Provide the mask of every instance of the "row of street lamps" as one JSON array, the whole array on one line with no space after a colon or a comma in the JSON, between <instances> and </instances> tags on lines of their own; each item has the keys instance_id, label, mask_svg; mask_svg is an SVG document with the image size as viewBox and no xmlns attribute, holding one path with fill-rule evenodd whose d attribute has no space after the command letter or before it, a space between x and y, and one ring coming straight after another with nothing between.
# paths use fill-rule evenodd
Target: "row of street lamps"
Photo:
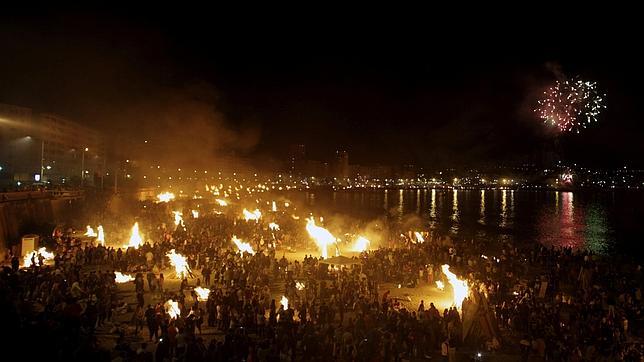
<instances>
[{"instance_id":1,"label":"row of street lamps","mask_svg":"<svg viewBox=\"0 0 644 362\"><path fill-rule=\"evenodd\" d=\"M45 141L43 138L41 141L41 146L40 169L41 171L39 176L40 180L35 181L44 181L45 170L51 170L52 167L49 165L45 165ZM84 186L84 180L87 172L85 169L85 155L89 150L88 146L83 149L81 160L81 187ZM25 136L30 140L32 139L31 136Z\"/></svg>"}]
</instances>

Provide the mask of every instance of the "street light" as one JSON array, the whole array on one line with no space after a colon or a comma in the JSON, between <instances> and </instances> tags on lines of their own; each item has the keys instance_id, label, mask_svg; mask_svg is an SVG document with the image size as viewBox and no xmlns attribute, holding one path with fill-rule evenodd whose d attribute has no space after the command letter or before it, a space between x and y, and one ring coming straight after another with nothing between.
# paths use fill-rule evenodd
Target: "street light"
<instances>
[{"instance_id":1,"label":"street light","mask_svg":"<svg viewBox=\"0 0 644 362\"><path fill-rule=\"evenodd\" d=\"M89 149L86 146L82 154L81 171L81 186L82 188L84 184L85 172L84 166L85 154Z\"/></svg>"},{"instance_id":2,"label":"street light","mask_svg":"<svg viewBox=\"0 0 644 362\"><path fill-rule=\"evenodd\" d=\"M41 141L41 168L40 179L44 181L44 169L45 171L44 162L44 155L45 143L44 139L42 140Z\"/></svg>"}]
</instances>

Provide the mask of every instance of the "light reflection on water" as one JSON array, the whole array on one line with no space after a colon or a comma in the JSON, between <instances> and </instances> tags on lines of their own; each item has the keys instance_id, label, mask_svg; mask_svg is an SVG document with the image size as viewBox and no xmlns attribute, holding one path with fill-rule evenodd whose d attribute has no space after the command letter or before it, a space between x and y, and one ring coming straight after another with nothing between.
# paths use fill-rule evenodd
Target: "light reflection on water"
<instances>
[{"instance_id":1,"label":"light reflection on water","mask_svg":"<svg viewBox=\"0 0 644 362\"><path fill-rule=\"evenodd\" d=\"M432 188L431 193L431 200L429 214L429 226L430 230L435 228L437 223L436 206L436 190Z\"/></svg>"},{"instance_id":2,"label":"light reflection on water","mask_svg":"<svg viewBox=\"0 0 644 362\"><path fill-rule=\"evenodd\" d=\"M484 191L480 190L398 190L394 191L365 191L363 196L354 195L357 192L317 192L315 197L301 197L312 208L323 211L349 215L367 221L388 214L390 225L402 221L407 214L417 215L423 224L418 226L436 233L464 239L476 238L495 242L506 239L522 242L539 242L548 246L583 248L599 253L609 252L615 249L627 249L639 243L640 227L639 217L644 213L644 193L574 192L491 190Z\"/></svg>"},{"instance_id":3,"label":"light reflection on water","mask_svg":"<svg viewBox=\"0 0 644 362\"><path fill-rule=\"evenodd\" d=\"M485 225L485 190L481 190L480 193L480 209L479 213L480 217L478 221L480 223L484 225Z\"/></svg>"},{"instance_id":4,"label":"light reflection on water","mask_svg":"<svg viewBox=\"0 0 644 362\"><path fill-rule=\"evenodd\" d=\"M502 190L501 193L501 212L500 214L501 220L499 224L500 227L506 227L508 222L507 218L508 214L507 205L507 190Z\"/></svg>"}]
</instances>

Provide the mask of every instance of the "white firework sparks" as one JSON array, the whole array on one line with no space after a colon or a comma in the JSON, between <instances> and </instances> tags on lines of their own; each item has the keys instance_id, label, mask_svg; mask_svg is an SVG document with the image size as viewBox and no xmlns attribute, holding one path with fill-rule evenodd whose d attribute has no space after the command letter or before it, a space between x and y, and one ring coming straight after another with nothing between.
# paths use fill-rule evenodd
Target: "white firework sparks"
<instances>
[{"instance_id":1,"label":"white firework sparks","mask_svg":"<svg viewBox=\"0 0 644 362\"><path fill-rule=\"evenodd\" d=\"M543 98L538 101L539 106L535 111L543 121L546 124L557 127L561 132L574 132L578 133L592 123L597 122L599 116L602 110L606 108L604 101L605 95L597 93L597 82L585 81L580 79L570 80L558 81L544 93Z\"/></svg>"}]
</instances>

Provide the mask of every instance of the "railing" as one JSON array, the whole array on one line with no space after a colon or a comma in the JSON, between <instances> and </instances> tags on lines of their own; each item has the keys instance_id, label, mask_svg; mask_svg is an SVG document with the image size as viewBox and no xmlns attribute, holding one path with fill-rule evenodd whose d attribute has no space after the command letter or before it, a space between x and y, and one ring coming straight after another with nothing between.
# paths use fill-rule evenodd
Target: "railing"
<instances>
[{"instance_id":1,"label":"railing","mask_svg":"<svg viewBox=\"0 0 644 362\"><path fill-rule=\"evenodd\" d=\"M84 192L81 190L44 190L40 191L22 191L6 192L0 193L0 202L7 202L20 201L34 199L59 199L63 198L68 199L73 199L80 198L84 197Z\"/></svg>"},{"instance_id":2,"label":"railing","mask_svg":"<svg viewBox=\"0 0 644 362\"><path fill-rule=\"evenodd\" d=\"M51 190L53 191L48 191L50 192L52 197L55 198L80 198L84 197L84 191L82 190Z\"/></svg>"}]
</instances>

